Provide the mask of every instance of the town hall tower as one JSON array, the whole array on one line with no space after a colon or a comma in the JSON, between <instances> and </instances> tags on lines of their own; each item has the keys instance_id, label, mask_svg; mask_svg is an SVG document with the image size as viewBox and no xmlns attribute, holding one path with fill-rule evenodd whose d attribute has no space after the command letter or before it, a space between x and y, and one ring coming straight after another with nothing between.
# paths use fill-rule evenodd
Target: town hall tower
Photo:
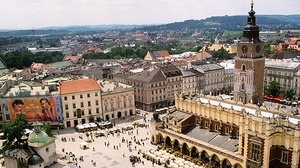
<instances>
[{"instance_id":1,"label":"town hall tower","mask_svg":"<svg viewBox=\"0 0 300 168\"><path fill-rule=\"evenodd\" d=\"M251 3L251 10L247 13L249 13L246 26L244 27L243 34L243 38L240 43L237 44L237 56L235 57L234 74L234 100L238 102L259 104L263 102L263 89L264 91L263 85L264 75L265 59L263 55L264 43L260 41L259 36L259 28L256 24L255 12L253 9L253 0Z\"/></svg>"}]
</instances>

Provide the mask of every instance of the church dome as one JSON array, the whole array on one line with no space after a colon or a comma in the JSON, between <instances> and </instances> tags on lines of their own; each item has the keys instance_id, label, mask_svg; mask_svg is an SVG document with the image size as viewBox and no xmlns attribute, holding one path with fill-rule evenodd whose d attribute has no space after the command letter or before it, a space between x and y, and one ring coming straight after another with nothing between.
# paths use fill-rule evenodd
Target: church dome
<instances>
[{"instance_id":1,"label":"church dome","mask_svg":"<svg viewBox=\"0 0 300 168\"><path fill-rule=\"evenodd\" d=\"M49 137L48 136L45 132L40 129L40 126L44 124L40 123L37 122L33 124L34 130L30 135L29 134L28 141L31 143L43 143L47 142Z\"/></svg>"},{"instance_id":2,"label":"church dome","mask_svg":"<svg viewBox=\"0 0 300 168\"><path fill-rule=\"evenodd\" d=\"M40 164L44 162L44 159L39 155L35 154L31 156L30 156L28 160L28 165L36 165Z\"/></svg>"},{"instance_id":3,"label":"church dome","mask_svg":"<svg viewBox=\"0 0 300 168\"><path fill-rule=\"evenodd\" d=\"M30 143L37 143L35 142L39 143L43 143L47 142L49 137L48 136L44 131L40 131L39 133L33 132L29 135L28 140Z\"/></svg>"}]
</instances>

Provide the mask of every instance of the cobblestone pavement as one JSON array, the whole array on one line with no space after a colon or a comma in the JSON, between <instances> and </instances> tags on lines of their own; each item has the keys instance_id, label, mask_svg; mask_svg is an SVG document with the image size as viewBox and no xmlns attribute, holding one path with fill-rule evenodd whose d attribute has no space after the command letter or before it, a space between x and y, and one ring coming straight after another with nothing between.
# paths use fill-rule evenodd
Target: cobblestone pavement
<instances>
[{"instance_id":1,"label":"cobblestone pavement","mask_svg":"<svg viewBox=\"0 0 300 168\"><path fill-rule=\"evenodd\" d=\"M77 166L75 160L71 163L67 163L69 159L58 159L58 163L51 166L51 168L73 168L78 167L85 168L90 168L94 167L101 168L129 168L135 166L136 168L155 167L164 167L157 165L152 165L152 163L143 158L141 154L138 154L138 150L147 151L151 149L156 149L156 147L150 143L150 133L149 128L141 127L139 128L134 128L131 132L133 133L128 135L128 131L125 133L120 133L119 138L116 134L114 135L108 135L108 137L102 137L94 138L93 142L89 143L89 148L84 150L80 148L80 143L85 141L87 138L85 134L76 132L73 128L71 128L60 130L56 130L55 132L59 131L59 134L56 140L57 153L62 157L65 156L65 152L72 152L76 158L82 157L84 161L80 161L77 158ZM136 163L135 165L132 165L129 160L129 155L134 155L140 157L144 164L140 163ZM117 119L115 127L119 127L126 126L133 123L132 121L122 120ZM136 116L136 121L144 122L142 115L146 112L140 112L142 113ZM144 146L134 143L134 137L139 141L143 140L147 138L144 142ZM127 146L126 140L128 141L132 141L131 152ZM147 124L151 118L150 113L146 118ZM63 142L61 139L62 137L66 138L67 142ZM122 138L125 138L125 142L122 143ZM108 147L104 144L110 143ZM71 141L73 137L76 141ZM92 165L94 161L97 165ZM78 138L82 135L82 139ZM64 153L62 152L64 148Z\"/></svg>"}]
</instances>

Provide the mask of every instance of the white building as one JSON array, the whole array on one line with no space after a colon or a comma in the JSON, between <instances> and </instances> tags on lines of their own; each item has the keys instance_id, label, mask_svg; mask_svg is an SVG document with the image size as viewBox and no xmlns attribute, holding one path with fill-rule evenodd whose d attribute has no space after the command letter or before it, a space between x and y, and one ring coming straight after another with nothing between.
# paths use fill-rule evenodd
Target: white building
<instances>
[{"instance_id":1,"label":"white building","mask_svg":"<svg viewBox=\"0 0 300 168\"><path fill-rule=\"evenodd\" d=\"M60 86L59 90L61 97L64 122L65 127L73 127L77 125L96 121L100 121L103 117L100 90L101 89L98 83L93 79L81 79L77 80L60 82Z\"/></svg>"},{"instance_id":2,"label":"white building","mask_svg":"<svg viewBox=\"0 0 300 168\"><path fill-rule=\"evenodd\" d=\"M114 120L118 118L124 118L133 115L135 115L135 104L134 93L134 89L132 86L121 83L106 81L98 81L101 87L101 98L102 102L103 112L104 119L109 120L113 119Z\"/></svg>"}]
</instances>

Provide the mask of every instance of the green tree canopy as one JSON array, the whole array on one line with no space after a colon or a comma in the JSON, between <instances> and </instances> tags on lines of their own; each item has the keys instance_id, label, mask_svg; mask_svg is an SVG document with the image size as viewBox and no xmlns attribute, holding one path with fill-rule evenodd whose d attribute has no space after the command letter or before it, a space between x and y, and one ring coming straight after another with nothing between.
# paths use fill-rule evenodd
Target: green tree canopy
<instances>
[{"instance_id":1,"label":"green tree canopy","mask_svg":"<svg viewBox=\"0 0 300 168\"><path fill-rule=\"evenodd\" d=\"M280 84L279 83L275 81L271 81L267 89L267 93L268 95L279 96L280 86Z\"/></svg>"},{"instance_id":2,"label":"green tree canopy","mask_svg":"<svg viewBox=\"0 0 300 168\"><path fill-rule=\"evenodd\" d=\"M7 150L16 147L18 147L22 141L22 136L24 135L23 133L25 129L31 129L31 125L28 122L23 114L19 114L14 121L8 122L9 123L4 123L1 125L1 129L4 134L4 138L5 140L2 145L2 147L0 150L0 154L2 154Z\"/></svg>"},{"instance_id":3,"label":"green tree canopy","mask_svg":"<svg viewBox=\"0 0 300 168\"><path fill-rule=\"evenodd\" d=\"M30 67L33 62L42 63L51 63L55 62L62 61L64 56L61 52L38 52L35 54L34 54L27 50L23 50L19 51L16 51L8 53L4 55L1 55L1 57L6 64L8 69L14 68L21 69L25 68L26 67Z\"/></svg>"},{"instance_id":4,"label":"green tree canopy","mask_svg":"<svg viewBox=\"0 0 300 168\"><path fill-rule=\"evenodd\" d=\"M216 59L222 60L226 59L225 60L230 58L230 53L229 55L228 51L226 51L223 47L217 51L213 53L212 57Z\"/></svg>"},{"instance_id":5,"label":"green tree canopy","mask_svg":"<svg viewBox=\"0 0 300 168\"><path fill-rule=\"evenodd\" d=\"M293 99L294 95L294 89L288 89L285 93L285 98L291 100Z\"/></svg>"}]
</instances>

